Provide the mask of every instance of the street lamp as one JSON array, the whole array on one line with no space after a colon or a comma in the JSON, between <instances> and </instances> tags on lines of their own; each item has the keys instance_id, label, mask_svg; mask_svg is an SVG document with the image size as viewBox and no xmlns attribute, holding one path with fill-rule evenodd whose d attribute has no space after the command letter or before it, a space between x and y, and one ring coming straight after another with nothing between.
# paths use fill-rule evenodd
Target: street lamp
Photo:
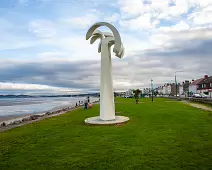
<instances>
[{"instance_id":1,"label":"street lamp","mask_svg":"<svg viewBox=\"0 0 212 170\"><path fill-rule=\"evenodd\" d=\"M176 73L180 72L184 72L182 71L176 71L175 74L175 79L176 91L176 98L177 96L177 91L178 93L177 89L178 87L177 82Z\"/></svg>"},{"instance_id":2,"label":"street lamp","mask_svg":"<svg viewBox=\"0 0 212 170\"><path fill-rule=\"evenodd\" d=\"M153 94L153 80L151 78L151 83L152 95L152 103L154 101Z\"/></svg>"}]
</instances>

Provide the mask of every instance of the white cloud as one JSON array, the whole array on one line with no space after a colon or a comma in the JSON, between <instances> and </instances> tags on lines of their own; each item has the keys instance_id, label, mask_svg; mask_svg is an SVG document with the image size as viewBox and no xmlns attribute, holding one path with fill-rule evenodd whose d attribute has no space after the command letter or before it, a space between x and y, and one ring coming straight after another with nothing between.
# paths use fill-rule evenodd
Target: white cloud
<instances>
[{"instance_id":1,"label":"white cloud","mask_svg":"<svg viewBox=\"0 0 212 170\"><path fill-rule=\"evenodd\" d=\"M146 13L134 19L124 20L122 20L119 22L122 27L129 28L133 30L146 30L155 28L156 26L159 22L152 22L151 17L152 17L150 13Z\"/></svg>"},{"instance_id":2,"label":"white cloud","mask_svg":"<svg viewBox=\"0 0 212 170\"><path fill-rule=\"evenodd\" d=\"M0 89L3 90L54 90L58 88L54 87L53 87L45 85L32 84L28 84L12 83L2 83L1 81L0 85Z\"/></svg>"},{"instance_id":3,"label":"white cloud","mask_svg":"<svg viewBox=\"0 0 212 170\"><path fill-rule=\"evenodd\" d=\"M190 18L193 22L193 24L197 25L212 24L212 11L208 12L197 12L193 14Z\"/></svg>"},{"instance_id":4,"label":"white cloud","mask_svg":"<svg viewBox=\"0 0 212 170\"><path fill-rule=\"evenodd\" d=\"M55 25L54 23L48 20L41 19L39 20L34 20L29 23L29 30L28 28L29 32L30 32L34 34L39 37L43 38L47 38L52 37L56 34Z\"/></svg>"},{"instance_id":5,"label":"white cloud","mask_svg":"<svg viewBox=\"0 0 212 170\"><path fill-rule=\"evenodd\" d=\"M125 18L135 16L141 15L142 13L147 12L150 10L148 5L144 5L142 1L140 0L135 0L131 1L127 0L119 0L118 3L118 4L120 7L121 13L123 18Z\"/></svg>"},{"instance_id":6,"label":"white cloud","mask_svg":"<svg viewBox=\"0 0 212 170\"><path fill-rule=\"evenodd\" d=\"M114 23L112 22L117 22L120 18L120 14L116 13L113 13L115 14L111 14L113 15L109 17L105 17L104 20L107 22Z\"/></svg>"},{"instance_id":7,"label":"white cloud","mask_svg":"<svg viewBox=\"0 0 212 170\"><path fill-rule=\"evenodd\" d=\"M58 59L62 59L63 57L67 55L67 53L63 52L58 52L48 51L50 52L46 52L38 53L36 56L36 57L43 60L47 60L52 59L50 60Z\"/></svg>"},{"instance_id":8,"label":"white cloud","mask_svg":"<svg viewBox=\"0 0 212 170\"><path fill-rule=\"evenodd\" d=\"M78 92L82 91L81 90L81 89L62 88L45 85L35 84L27 84L17 83L13 83L7 82L9 83L1 82L0 83L0 90L28 90L45 91L49 91L51 94L51 90L53 92L62 92L60 93L67 92L65 93L71 92L72 94Z\"/></svg>"},{"instance_id":9,"label":"white cloud","mask_svg":"<svg viewBox=\"0 0 212 170\"><path fill-rule=\"evenodd\" d=\"M123 43L125 48L125 56L123 57L127 57L127 58L131 56L135 51L149 49L147 48L151 48L148 41L146 39L142 39L144 38L138 36L137 38L136 36L129 34L120 32L120 33L122 40Z\"/></svg>"},{"instance_id":10,"label":"white cloud","mask_svg":"<svg viewBox=\"0 0 212 170\"><path fill-rule=\"evenodd\" d=\"M176 24L176 25L169 27L170 31L183 31L191 29L190 28L190 27L185 21L181 21L177 23Z\"/></svg>"},{"instance_id":11,"label":"white cloud","mask_svg":"<svg viewBox=\"0 0 212 170\"><path fill-rule=\"evenodd\" d=\"M76 17L71 17L67 19L63 19L63 21L69 24L70 24L71 27L79 29L84 29L88 28L92 25L98 21L99 21L99 16L98 16L96 12L96 14L94 13L88 13L82 16Z\"/></svg>"}]
</instances>

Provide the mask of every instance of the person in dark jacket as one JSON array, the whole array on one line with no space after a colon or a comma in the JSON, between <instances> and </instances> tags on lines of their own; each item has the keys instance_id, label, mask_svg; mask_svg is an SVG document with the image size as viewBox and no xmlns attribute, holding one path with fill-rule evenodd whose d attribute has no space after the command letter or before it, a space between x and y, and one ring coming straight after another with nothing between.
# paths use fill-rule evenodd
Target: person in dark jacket
<instances>
[{"instance_id":1,"label":"person in dark jacket","mask_svg":"<svg viewBox=\"0 0 212 170\"><path fill-rule=\"evenodd\" d=\"M83 102L86 103L84 105L86 106L83 108L87 110L88 108L88 102L87 101Z\"/></svg>"}]
</instances>

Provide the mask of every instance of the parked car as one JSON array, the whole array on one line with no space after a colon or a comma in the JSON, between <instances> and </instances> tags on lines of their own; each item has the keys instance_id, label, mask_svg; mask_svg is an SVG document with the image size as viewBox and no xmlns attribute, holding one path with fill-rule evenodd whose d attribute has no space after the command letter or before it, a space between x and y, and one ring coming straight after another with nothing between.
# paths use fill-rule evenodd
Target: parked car
<instances>
[{"instance_id":1,"label":"parked car","mask_svg":"<svg viewBox=\"0 0 212 170\"><path fill-rule=\"evenodd\" d=\"M199 95L203 98L208 98L208 96L203 93L202 93Z\"/></svg>"},{"instance_id":2,"label":"parked car","mask_svg":"<svg viewBox=\"0 0 212 170\"><path fill-rule=\"evenodd\" d=\"M199 94L193 94L192 97L197 98L201 98L203 97Z\"/></svg>"}]
</instances>

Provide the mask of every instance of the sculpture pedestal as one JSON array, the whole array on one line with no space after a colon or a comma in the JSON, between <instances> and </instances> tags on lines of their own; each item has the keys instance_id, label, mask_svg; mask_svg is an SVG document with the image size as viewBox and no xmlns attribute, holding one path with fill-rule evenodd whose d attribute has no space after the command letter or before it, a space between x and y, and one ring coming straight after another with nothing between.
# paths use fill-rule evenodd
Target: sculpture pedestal
<instances>
[{"instance_id":1,"label":"sculpture pedestal","mask_svg":"<svg viewBox=\"0 0 212 170\"><path fill-rule=\"evenodd\" d=\"M121 124L129 121L129 118L124 116L115 116L115 119L111 120L102 120L101 121L100 116L95 116L97 117L91 117L84 120L85 124L94 125L106 125Z\"/></svg>"}]
</instances>

